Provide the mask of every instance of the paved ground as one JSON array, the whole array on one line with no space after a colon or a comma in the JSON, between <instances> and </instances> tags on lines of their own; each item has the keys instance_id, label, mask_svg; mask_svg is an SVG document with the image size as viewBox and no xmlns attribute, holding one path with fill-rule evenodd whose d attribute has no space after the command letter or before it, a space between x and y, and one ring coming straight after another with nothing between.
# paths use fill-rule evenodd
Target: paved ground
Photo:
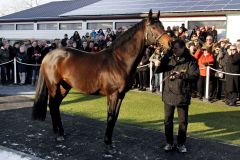
<instances>
[{"instance_id":1,"label":"paved ground","mask_svg":"<svg viewBox=\"0 0 240 160\"><path fill-rule=\"evenodd\" d=\"M35 91L35 86L29 85L21 85L23 86L15 85L11 84L11 85L4 86L0 85L0 95L19 95L30 96L34 95Z\"/></svg>"},{"instance_id":2,"label":"paved ground","mask_svg":"<svg viewBox=\"0 0 240 160\"><path fill-rule=\"evenodd\" d=\"M1 146L0 147L0 159L3 160L43 160L41 159L36 157L28 154L26 154L22 152L17 151L12 149Z\"/></svg>"},{"instance_id":3,"label":"paved ground","mask_svg":"<svg viewBox=\"0 0 240 160\"><path fill-rule=\"evenodd\" d=\"M240 147L233 146L211 141L199 139L188 138L187 146L189 147L189 152L186 154L180 154L176 152L166 153L162 150L165 141L164 134L160 132L154 131L117 123L114 133L113 140L114 138L115 149L111 150L108 149L103 142L103 137L106 125L105 122L103 122L86 118L62 114L63 123L65 128L66 136L66 140L61 143L55 141L55 137L52 132L52 128L49 113L45 122L32 121L30 120L32 100L30 97L19 96L4 96L0 97L0 145L44 159L69 160L117 160L186 160L240 160ZM10 93L12 85L4 89L4 87L0 86L0 94L6 95L5 91ZM14 86L15 90L14 93L21 93L17 90L23 90L25 86L22 88Z\"/></svg>"}]
</instances>

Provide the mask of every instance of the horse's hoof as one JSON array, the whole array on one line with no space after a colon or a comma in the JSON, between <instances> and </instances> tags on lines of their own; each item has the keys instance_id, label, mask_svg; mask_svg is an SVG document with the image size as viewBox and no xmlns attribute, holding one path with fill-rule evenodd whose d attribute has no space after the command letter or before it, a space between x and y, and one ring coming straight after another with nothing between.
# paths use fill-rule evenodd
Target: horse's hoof
<instances>
[{"instance_id":1,"label":"horse's hoof","mask_svg":"<svg viewBox=\"0 0 240 160\"><path fill-rule=\"evenodd\" d=\"M115 146L111 144L112 145L106 145L105 150L105 154L107 155L111 155L116 153L117 151Z\"/></svg>"},{"instance_id":2,"label":"horse's hoof","mask_svg":"<svg viewBox=\"0 0 240 160\"><path fill-rule=\"evenodd\" d=\"M55 139L59 142L61 142L65 140L63 136L59 136Z\"/></svg>"},{"instance_id":3,"label":"horse's hoof","mask_svg":"<svg viewBox=\"0 0 240 160\"><path fill-rule=\"evenodd\" d=\"M110 138L106 137L105 136L104 141L106 145L111 145L112 144L112 140Z\"/></svg>"}]
</instances>

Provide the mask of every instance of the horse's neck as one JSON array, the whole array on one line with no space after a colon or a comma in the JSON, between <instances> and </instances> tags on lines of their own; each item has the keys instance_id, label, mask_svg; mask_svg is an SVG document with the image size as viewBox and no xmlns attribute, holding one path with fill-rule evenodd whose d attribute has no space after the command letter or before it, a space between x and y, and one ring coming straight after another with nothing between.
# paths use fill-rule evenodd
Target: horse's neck
<instances>
[{"instance_id":1,"label":"horse's neck","mask_svg":"<svg viewBox=\"0 0 240 160\"><path fill-rule=\"evenodd\" d=\"M141 57L144 46L144 29L137 31L132 37L129 41L126 42L122 45L116 49L115 55L120 61L125 63L127 72L129 73L134 65L137 63L137 64L140 62L142 55ZM139 61L139 62L135 62L138 61Z\"/></svg>"}]
</instances>

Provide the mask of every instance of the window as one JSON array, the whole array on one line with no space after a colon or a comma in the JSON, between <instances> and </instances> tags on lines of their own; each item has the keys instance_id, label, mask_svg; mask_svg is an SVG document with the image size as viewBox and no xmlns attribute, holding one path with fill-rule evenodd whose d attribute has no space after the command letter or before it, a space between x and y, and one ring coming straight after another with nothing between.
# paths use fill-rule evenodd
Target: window
<instances>
[{"instance_id":1,"label":"window","mask_svg":"<svg viewBox=\"0 0 240 160\"><path fill-rule=\"evenodd\" d=\"M139 22L116 22L115 25L115 29L117 29L121 27L125 27L130 28L133 26L137 23Z\"/></svg>"},{"instance_id":2,"label":"window","mask_svg":"<svg viewBox=\"0 0 240 160\"><path fill-rule=\"evenodd\" d=\"M15 28L14 24L0 24L0 30L14 30Z\"/></svg>"},{"instance_id":3,"label":"window","mask_svg":"<svg viewBox=\"0 0 240 160\"><path fill-rule=\"evenodd\" d=\"M217 38L218 40L222 38L226 38L226 33L227 21L225 20L209 20L207 21L189 21L188 24L188 29L191 30L195 27L193 26L200 26L198 27L204 26L208 26L210 27L215 26L217 31L218 31L218 38Z\"/></svg>"},{"instance_id":4,"label":"window","mask_svg":"<svg viewBox=\"0 0 240 160\"><path fill-rule=\"evenodd\" d=\"M57 23L40 23L42 24L37 24L37 30L57 30L58 28L58 27Z\"/></svg>"},{"instance_id":5,"label":"window","mask_svg":"<svg viewBox=\"0 0 240 160\"><path fill-rule=\"evenodd\" d=\"M59 27L61 31L62 30L82 30L82 23L60 23Z\"/></svg>"},{"instance_id":6,"label":"window","mask_svg":"<svg viewBox=\"0 0 240 160\"><path fill-rule=\"evenodd\" d=\"M34 30L34 24L17 24L16 27L17 30Z\"/></svg>"},{"instance_id":7,"label":"window","mask_svg":"<svg viewBox=\"0 0 240 160\"><path fill-rule=\"evenodd\" d=\"M211 20L207 21L189 21L188 24L188 29L192 30L194 27L195 26L200 26L198 27L204 26L208 26L210 27L215 26L217 30L218 29L226 29L227 23L225 20Z\"/></svg>"},{"instance_id":8,"label":"window","mask_svg":"<svg viewBox=\"0 0 240 160\"><path fill-rule=\"evenodd\" d=\"M112 22L97 22L95 23L87 23L87 29L90 30L97 30L101 29L106 30L108 28L112 29L113 27L112 28L113 24Z\"/></svg>"}]
</instances>

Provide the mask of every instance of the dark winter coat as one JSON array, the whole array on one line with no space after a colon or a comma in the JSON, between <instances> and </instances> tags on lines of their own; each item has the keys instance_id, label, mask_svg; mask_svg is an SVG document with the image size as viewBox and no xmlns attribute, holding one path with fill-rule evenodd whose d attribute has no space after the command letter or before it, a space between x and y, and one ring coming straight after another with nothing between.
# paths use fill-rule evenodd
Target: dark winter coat
<instances>
[{"instance_id":1,"label":"dark winter coat","mask_svg":"<svg viewBox=\"0 0 240 160\"><path fill-rule=\"evenodd\" d=\"M145 53L142 58L141 60L142 64L141 67L139 64L139 68L138 71L148 71L149 70L149 66L146 64L149 64L149 58L150 58L149 54L147 54Z\"/></svg>"},{"instance_id":2,"label":"dark winter coat","mask_svg":"<svg viewBox=\"0 0 240 160\"><path fill-rule=\"evenodd\" d=\"M191 104L190 103L191 97L191 90L192 83L197 81L199 76L199 69L198 64L195 58L191 56L188 50L186 48L186 50L181 57L177 57L171 53L170 53L166 55L161 59L161 63L158 72L163 72L164 74L163 91L163 95L162 97L165 104L178 106L187 105ZM174 71L182 72L181 73L180 77L173 80L170 80L170 74Z\"/></svg>"},{"instance_id":3,"label":"dark winter coat","mask_svg":"<svg viewBox=\"0 0 240 160\"><path fill-rule=\"evenodd\" d=\"M224 60L223 64L226 72L231 73L233 73L240 74L240 54L238 53L237 53L232 56L231 56L227 54L224 57L223 62ZM225 75L226 79L226 91L229 92L239 92L239 76L237 76Z\"/></svg>"},{"instance_id":4,"label":"dark winter coat","mask_svg":"<svg viewBox=\"0 0 240 160\"><path fill-rule=\"evenodd\" d=\"M36 64L36 63L40 64L42 59L41 56L34 56L37 55L41 54L41 50L39 46L36 47L31 47L27 49L28 61L28 63L32 64Z\"/></svg>"},{"instance_id":5,"label":"dark winter coat","mask_svg":"<svg viewBox=\"0 0 240 160\"><path fill-rule=\"evenodd\" d=\"M8 49L1 48L0 51L0 63L8 62L10 60L10 56L9 51Z\"/></svg>"},{"instance_id":6,"label":"dark winter coat","mask_svg":"<svg viewBox=\"0 0 240 160\"><path fill-rule=\"evenodd\" d=\"M80 48L81 44L82 46L82 41L79 34L75 35L73 35L70 39L75 42L77 43L77 48Z\"/></svg>"},{"instance_id":7,"label":"dark winter coat","mask_svg":"<svg viewBox=\"0 0 240 160\"><path fill-rule=\"evenodd\" d=\"M22 53L18 52L16 56L17 61L20 62L22 62L20 63L17 63L17 68L18 72L23 73L21 72L26 72L26 65L22 64L20 64L23 63L27 63L27 59L28 57L26 53L24 52Z\"/></svg>"}]
</instances>

